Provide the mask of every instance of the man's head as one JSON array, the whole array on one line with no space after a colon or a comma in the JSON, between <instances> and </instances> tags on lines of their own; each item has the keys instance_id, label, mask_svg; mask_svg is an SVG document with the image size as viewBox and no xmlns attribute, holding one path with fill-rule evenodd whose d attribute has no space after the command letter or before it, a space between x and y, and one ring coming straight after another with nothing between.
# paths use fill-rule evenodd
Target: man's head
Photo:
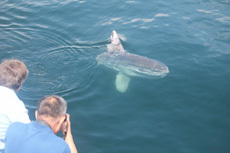
<instances>
[{"instance_id":1,"label":"man's head","mask_svg":"<svg viewBox=\"0 0 230 153\"><path fill-rule=\"evenodd\" d=\"M39 102L38 101L38 106L37 110L35 114L36 114L36 118L39 119L46 120L44 121L48 122L52 129L55 134L58 133L61 127L63 122L64 122L67 108L67 104L65 100L61 97L56 95L50 95L52 96L48 96L41 98Z\"/></svg>"},{"instance_id":2,"label":"man's head","mask_svg":"<svg viewBox=\"0 0 230 153\"><path fill-rule=\"evenodd\" d=\"M0 85L12 89L17 92L20 88L27 77L28 75L28 71L26 65L22 62L16 59L12 59L10 60L4 60L0 65Z\"/></svg>"}]
</instances>

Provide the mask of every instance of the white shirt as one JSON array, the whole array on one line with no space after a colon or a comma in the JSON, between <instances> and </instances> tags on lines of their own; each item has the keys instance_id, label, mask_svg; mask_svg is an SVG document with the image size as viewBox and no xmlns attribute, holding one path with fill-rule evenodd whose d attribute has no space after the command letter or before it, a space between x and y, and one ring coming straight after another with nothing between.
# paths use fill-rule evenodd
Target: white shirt
<instances>
[{"instance_id":1,"label":"white shirt","mask_svg":"<svg viewBox=\"0 0 230 153\"><path fill-rule=\"evenodd\" d=\"M0 151L5 149L5 136L7 129L12 122L16 122L16 121L24 123L29 123L31 122L28 115L28 111L25 107L24 103L18 98L14 90L1 86L0 87Z\"/></svg>"}]
</instances>

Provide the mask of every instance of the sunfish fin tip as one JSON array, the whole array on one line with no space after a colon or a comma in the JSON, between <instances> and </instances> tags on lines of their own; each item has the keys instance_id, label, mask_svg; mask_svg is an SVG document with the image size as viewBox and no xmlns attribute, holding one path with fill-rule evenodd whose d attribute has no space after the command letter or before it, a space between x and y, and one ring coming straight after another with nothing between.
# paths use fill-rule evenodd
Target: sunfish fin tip
<instances>
[{"instance_id":1,"label":"sunfish fin tip","mask_svg":"<svg viewBox=\"0 0 230 153\"><path fill-rule=\"evenodd\" d=\"M126 91L128 88L129 83L131 79L127 76L120 72L119 72L116 77L116 82L115 80L116 88L118 91L123 93L126 92Z\"/></svg>"}]
</instances>

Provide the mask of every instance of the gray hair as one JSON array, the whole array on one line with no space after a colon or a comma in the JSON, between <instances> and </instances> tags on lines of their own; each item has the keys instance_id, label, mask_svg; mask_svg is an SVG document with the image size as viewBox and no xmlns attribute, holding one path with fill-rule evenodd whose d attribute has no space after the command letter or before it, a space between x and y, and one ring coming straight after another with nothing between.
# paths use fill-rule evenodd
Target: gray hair
<instances>
[{"instance_id":1,"label":"gray hair","mask_svg":"<svg viewBox=\"0 0 230 153\"><path fill-rule=\"evenodd\" d=\"M62 97L55 95L49 95L51 96L46 96L40 99L38 103L38 109L37 107L38 115L43 115L47 117L50 117L57 118L61 116L66 114L67 107L67 103Z\"/></svg>"},{"instance_id":2,"label":"gray hair","mask_svg":"<svg viewBox=\"0 0 230 153\"><path fill-rule=\"evenodd\" d=\"M16 91L17 90L18 90L23 83L27 77L28 75L28 71L26 65L22 62L16 59L12 59L10 60L4 60L0 65L0 85L7 87Z\"/></svg>"}]
</instances>

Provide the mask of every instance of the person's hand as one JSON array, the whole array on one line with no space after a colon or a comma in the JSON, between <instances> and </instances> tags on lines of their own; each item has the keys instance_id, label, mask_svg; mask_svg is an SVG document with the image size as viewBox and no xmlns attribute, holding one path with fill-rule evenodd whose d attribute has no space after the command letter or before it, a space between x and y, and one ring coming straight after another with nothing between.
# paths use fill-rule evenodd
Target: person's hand
<instances>
[{"instance_id":1,"label":"person's hand","mask_svg":"<svg viewBox=\"0 0 230 153\"><path fill-rule=\"evenodd\" d=\"M63 134L66 140L67 135L68 136L72 136L71 129L70 115L68 114L65 115L66 117L62 125L61 129Z\"/></svg>"},{"instance_id":2,"label":"person's hand","mask_svg":"<svg viewBox=\"0 0 230 153\"><path fill-rule=\"evenodd\" d=\"M66 118L62 125L61 129L65 137L66 138L64 138L66 142L69 146L71 151L71 153L77 153L77 150L75 145L73 139L71 131L71 127L70 116L69 114L66 114Z\"/></svg>"},{"instance_id":3,"label":"person's hand","mask_svg":"<svg viewBox=\"0 0 230 153\"><path fill-rule=\"evenodd\" d=\"M68 126L67 116L68 118L69 114L66 114L65 117L65 119L63 123L62 122L61 130L63 134L64 138L63 136L64 140L67 134Z\"/></svg>"}]
</instances>

